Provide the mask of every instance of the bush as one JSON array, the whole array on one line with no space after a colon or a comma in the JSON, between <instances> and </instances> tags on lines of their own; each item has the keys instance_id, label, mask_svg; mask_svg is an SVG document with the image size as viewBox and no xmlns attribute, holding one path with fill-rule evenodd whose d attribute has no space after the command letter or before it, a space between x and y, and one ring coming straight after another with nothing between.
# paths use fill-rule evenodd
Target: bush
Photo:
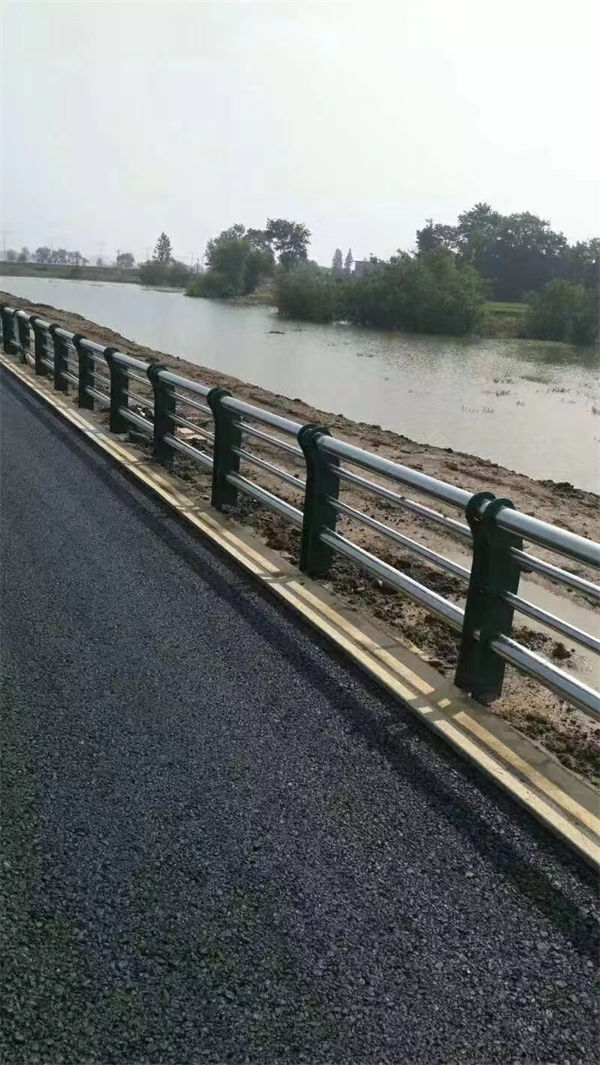
<instances>
[{"instance_id":1,"label":"bush","mask_svg":"<svg viewBox=\"0 0 600 1065\"><path fill-rule=\"evenodd\" d=\"M174 261L169 264L167 279L167 284L174 287L185 288L189 282L191 271L189 267L184 263L180 261Z\"/></svg>"},{"instance_id":2,"label":"bush","mask_svg":"<svg viewBox=\"0 0 600 1065\"><path fill-rule=\"evenodd\" d=\"M236 295L236 291L230 280L223 274L218 271L210 270L202 274L196 276L187 289L187 295L194 297L215 298L227 298Z\"/></svg>"},{"instance_id":3,"label":"bush","mask_svg":"<svg viewBox=\"0 0 600 1065\"><path fill-rule=\"evenodd\" d=\"M155 260L148 260L140 264L140 280L143 285L150 286L158 286L166 283L167 266Z\"/></svg>"},{"instance_id":4,"label":"bush","mask_svg":"<svg viewBox=\"0 0 600 1065\"><path fill-rule=\"evenodd\" d=\"M184 263L174 260L168 263L153 259L140 264L139 270L140 280L143 285L159 287L167 286L172 287L185 287L191 274L190 270Z\"/></svg>"},{"instance_id":5,"label":"bush","mask_svg":"<svg viewBox=\"0 0 600 1065\"><path fill-rule=\"evenodd\" d=\"M276 301L279 312L287 317L322 323L327 323L343 316L345 301L344 285L339 284L327 277L316 275L313 270L301 267L287 272L282 271L278 276L276 286Z\"/></svg>"},{"instance_id":6,"label":"bush","mask_svg":"<svg viewBox=\"0 0 600 1065\"><path fill-rule=\"evenodd\" d=\"M384 263L376 265L371 273L348 284L347 315L353 322L387 328L400 328L417 332L462 335L473 331L480 323L488 285L473 268L459 265L455 256L443 248L414 256L403 253Z\"/></svg>"},{"instance_id":7,"label":"bush","mask_svg":"<svg viewBox=\"0 0 600 1065\"><path fill-rule=\"evenodd\" d=\"M487 288L486 282L471 267L461 267L452 253L442 249L414 256L402 254L385 263L374 263L371 271L362 277L344 282L336 281L330 273L316 275L303 268L279 276L277 286L277 305L283 315L318 322L330 322L336 319L346 319L355 323L383 328L401 328L417 332L443 333L459 335L473 331L480 322Z\"/></svg>"},{"instance_id":8,"label":"bush","mask_svg":"<svg viewBox=\"0 0 600 1065\"><path fill-rule=\"evenodd\" d=\"M563 280L553 280L545 285L540 292L530 297L530 304L525 317L524 332L527 337L538 339L562 341L575 344L592 344L598 341L599 331L598 294L595 290Z\"/></svg>"}]
</instances>

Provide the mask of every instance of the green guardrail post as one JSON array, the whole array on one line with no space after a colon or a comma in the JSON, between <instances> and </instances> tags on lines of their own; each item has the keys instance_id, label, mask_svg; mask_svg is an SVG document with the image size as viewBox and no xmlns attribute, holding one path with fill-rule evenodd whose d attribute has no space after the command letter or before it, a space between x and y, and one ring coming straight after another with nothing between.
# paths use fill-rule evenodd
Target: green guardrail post
<instances>
[{"instance_id":1,"label":"green guardrail post","mask_svg":"<svg viewBox=\"0 0 600 1065\"><path fill-rule=\"evenodd\" d=\"M174 458L173 449L164 439L166 434L173 434L174 430L173 417L175 413L176 401L173 387L162 381L160 377L160 372L169 368L159 363L152 363L147 368L147 375L153 388L154 400L154 422L153 455L156 460L165 466L171 466Z\"/></svg>"},{"instance_id":2,"label":"green guardrail post","mask_svg":"<svg viewBox=\"0 0 600 1065\"><path fill-rule=\"evenodd\" d=\"M20 349L18 341L16 337L14 312L4 305L0 310L0 314L2 323L2 336L4 352L8 355L14 355L18 354Z\"/></svg>"},{"instance_id":3,"label":"green guardrail post","mask_svg":"<svg viewBox=\"0 0 600 1065\"><path fill-rule=\"evenodd\" d=\"M109 347L104 350L104 357L109 367L110 379L110 406L109 427L111 432L119 434L128 432L129 426L127 420L121 413L123 408L127 409L129 405L127 393L129 382L129 377L126 369L114 360L114 355L118 352L117 348Z\"/></svg>"},{"instance_id":4,"label":"green guardrail post","mask_svg":"<svg viewBox=\"0 0 600 1065\"><path fill-rule=\"evenodd\" d=\"M227 479L230 474L239 472L240 459L233 449L241 447L241 430L234 414L222 406L222 400L232 394L227 389L214 388L208 393L207 401L213 415L215 433L213 454L212 505L219 510L226 506L234 506L237 501L237 489Z\"/></svg>"},{"instance_id":5,"label":"green guardrail post","mask_svg":"<svg viewBox=\"0 0 600 1065\"><path fill-rule=\"evenodd\" d=\"M34 336L34 366L35 374L39 376L47 376L48 371L42 360L47 355L46 344L46 332L35 317L30 318L30 323Z\"/></svg>"},{"instance_id":6,"label":"green guardrail post","mask_svg":"<svg viewBox=\"0 0 600 1065\"><path fill-rule=\"evenodd\" d=\"M94 361L90 351L81 345L81 341L85 338L80 334L74 334L72 342L77 353L78 363L78 406L83 409L94 410L94 397L88 393L87 388L94 388Z\"/></svg>"},{"instance_id":7,"label":"green guardrail post","mask_svg":"<svg viewBox=\"0 0 600 1065\"><path fill-rule=\"evenodd\" d=\"M455 678L456 685L471 694L480 702L489 704L501 696L506 663L491 648L490 641L498 635L511 635L514 608L502 599L503 592L517 593L521 570L509 551L512 547L522 550L522 538L498 528L495 521L498 511L503 508L515 509L511 500L494 497L492 493L483 492L472 496L466 508L466 517L473 535L473 556L458 663Z\"/></svg>"},{"instance_id":8,"label":"green guardrail post","mask_svg":"<svg viewBox=\"0 0 600 1065\"><path fill-rule=\"evenodd\" d=\"M49 331L51 335L54 353L54 370L53 375L54 389L59 391L68 392L68 387L67 382L63 376L68 368L67 357L68 347L68 343L66 339L57 335L57 329L62 328L54 322L50 327Z\"/></svg>"},{"instance_id":9,"label":"green guardrail post","mask_svg":"<svg viewBox=\"0 0 600 1065\"><path fill-rule=\"evenodd\" d=\"M302 427L298 433L298 440L306 460L306 483L300 556L300 570L312 577L325 576L329 571L334 555L332 548L321 541L321 531L335 531L337 512L329 500L337 499L339 494L339 479L329 467L339 467L339 461L336 456L326 455L319 450L316 442L320 436L331 435L327 427L309 424Z\"/></svg>"},{"instance_id":10,"label":"green guardrail post","mask_svg":"<svg viewBox=\"0 0 600 1065\"><path fill-rule=\"evenodd\" d=\"M19 343L19 350L21 357L21 362L27 365L27 354L30 350L31 332L29 318L15 313L15 318Z\"/></svg>"}]
</instances>

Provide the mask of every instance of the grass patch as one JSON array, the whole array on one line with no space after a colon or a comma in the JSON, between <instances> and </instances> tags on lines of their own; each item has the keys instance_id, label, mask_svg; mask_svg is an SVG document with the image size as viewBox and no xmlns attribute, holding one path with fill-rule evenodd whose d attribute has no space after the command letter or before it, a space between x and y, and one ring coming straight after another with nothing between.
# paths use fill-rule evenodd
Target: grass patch
<instances>
[{"instance_id":1,"label":"grass patch","mask_svg":"<svg viewBox=\"0 0 600 1065\"><path fill-rule=\"evenodd\" d=\"M484 312L502 315L524 315L527 310L529 304L517 302L513 303L507 302L487 301L484 306Z\"/></svg>"},{"instance_id":2,"label":"grass patch","mask_svg":"<svg viewBox=\"0 0 600 1065\"><path fill-rule=\"evenodd\" d=\"M483 336L494 337L521 338L524 334L525 314L529 306L524 303L516 303L489 301L484 304L483 315L483 324L481 332Z\"/></svg>"}]
</instances>

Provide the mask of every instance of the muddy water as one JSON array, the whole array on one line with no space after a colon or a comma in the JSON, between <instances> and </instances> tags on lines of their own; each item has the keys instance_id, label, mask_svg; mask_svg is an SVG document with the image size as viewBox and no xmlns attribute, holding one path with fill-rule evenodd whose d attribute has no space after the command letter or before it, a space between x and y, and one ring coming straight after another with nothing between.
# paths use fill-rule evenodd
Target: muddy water
<instances>
[{"instance_id":1,"label":"muddy water","mask_svg":"<svg viewBox=\"0 0 600 1065\"><path fill-rule=\"evenodd\" d=\"M378 424L423 442L475 454L534 477L565 481L596 492L600 485L600 400L598 392L599 351L551 343L501 339L455 338L374 331L344 326L325 326L281 321L270 308L237 306L186 298L182 293L149 290L133 285L31 278L0 277L0 286L7 292L83 315L140 343L234 375L241 379L359 421Z\"/></svg>"}]
</instances>

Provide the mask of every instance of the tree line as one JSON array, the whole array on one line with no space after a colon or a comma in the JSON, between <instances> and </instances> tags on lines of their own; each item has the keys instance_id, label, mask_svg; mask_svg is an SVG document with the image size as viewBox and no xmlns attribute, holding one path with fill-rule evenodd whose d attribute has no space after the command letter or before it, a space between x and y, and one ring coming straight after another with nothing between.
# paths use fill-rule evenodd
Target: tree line
<instances>
[{"instance_id":1,"label":"tree line","mask_svg":"<svg viewBox=\"0 0 600 1065\"><path fill-rule=\"evenodd\" d=\"M335 249L330 268L320 266L308 256L311 233L304 224L284 219L268 219L262 230L235 223L207 243L205 272L198 275L175 257L169 236L163 231L157 240L152 257L138 266L140 279L145 285L187 287L188 295L221 298L249 295L267 282L281 314L317 322L346 321L378 327L453 334L473 333L481 329L486 300L526 302L519 335L578 343L592 343L598 339L598 297L600 285L600 238L569 244L563 234L551 230L549 222L527 212L503 215L482 202L459 216L455 227L428 220L416 234L416 247L412 252L399 251L386 261L372 256L357 271L351 250ZM8 261L85 265L88 261L78 252L41 247L31 254L27 248L6 253ZM131 252L117 254L117 266L132 267L135 261Z\"/></svg>"},{"instance_id":2,"label":"tree line","mask_svg":"<svg viewBox=\"0 0 600 1065\"><path fill-rule=\"evenodd\" d=\"M187 289L190 295L223 298L249 294L267 280L273 286L276 304L282 315L318 322L344 320L363 325L452 334L474 333L482 328L487 300L517 300L528 305L520 324L521 335L588 344L598 339L598 298L600 259L600 239L569 245L564 235L551 230L548 222L528 213L503 216L484 203L459 216L457 226L436 225L430 218L417 233L415 251L400 251L388 260L372 257L356 271L351 249L344 258L341 248L335 250L330 268L321 267L307 256L311 234L305 225L281 219L268 219L265 228L257 231L237 223L209 242L206 255L207 270Z\"/></svg>"},{"instance_id":3,"label":"tree line","mask_svg":"<svg viewBox=\"0 0 600 1065\"><path fill-rule=\"evenodd\" d=\"M459 262L474 267L489 284L490 298L499 301L527 301L530 293L539 291L546 283L555 280L563 280L589 287L598 286L600 265L600 238L569 244L564 235L551 229L549 221L527 212L504 215L496 211L488 203L478 203L470 210L459 215L456 226L434 223L430 218L416 234L417 248L421 253L443 248L455 254Z\"/></svg>"},{"instance_id":4,"label":"tree line","mask_svg":"<svg viewBox=\"0 0 600 1065\"><path fill-rule=\"evenodd\" d=\"M5 261L10 262L26 263L30 262L42 265L61 265L82 266L89 265L89 260L78 251L70 251L64 248L54 249L47 246L41 246L31 252L28 247L23 246L20 251L10 248L6 250ZM131 252L117 253L115 261L116 265L125 268L132 268L135 264L135 258ZM103 267L104 263L101 257L97 257L95 265Z\"/></svg>"}]
</instances>

